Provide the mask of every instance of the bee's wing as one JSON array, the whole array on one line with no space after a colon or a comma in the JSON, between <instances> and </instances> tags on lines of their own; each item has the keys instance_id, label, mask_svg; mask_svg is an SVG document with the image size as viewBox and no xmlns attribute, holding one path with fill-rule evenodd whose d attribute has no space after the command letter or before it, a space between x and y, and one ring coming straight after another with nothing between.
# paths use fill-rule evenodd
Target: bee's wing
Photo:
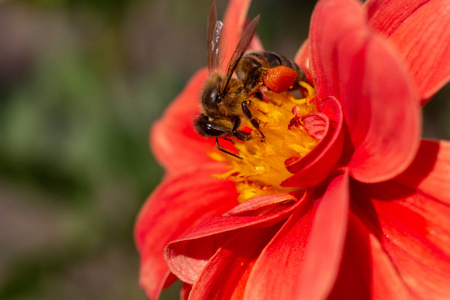
<instances>
[{"instance_id":1,"label":"bee's wing","mask_svg":"<svg viewBox=\"0 0 450 300\"><path fill-rule=\"evenodd\" d=\"M219 53L220 39L223 26L222 22L217 20L216 8L215 1L213 1L210 7L208 19L207 38L207 50L208 64L208 68L210 72L218 68L219 62Z\"/></svg>"},{"instance_id":2,"label":"bee's wing","mask_svg":"<svg viewBox=\"0 0 450 300\"><path fill-rule=\"evenodd\" d=\"M240 60L244 54L248 47L255 33L260 19L260 14L251 21L243 33L233 54L227 67L226 80L222 90L223 92L226 88Z\"/></svg>"}]
</instances>

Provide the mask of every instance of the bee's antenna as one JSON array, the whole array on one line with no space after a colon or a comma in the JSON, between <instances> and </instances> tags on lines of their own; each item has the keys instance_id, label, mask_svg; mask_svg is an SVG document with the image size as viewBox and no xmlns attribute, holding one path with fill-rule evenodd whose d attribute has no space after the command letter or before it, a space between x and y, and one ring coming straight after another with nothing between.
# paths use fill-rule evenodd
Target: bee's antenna
<instances>
[{"instance_id":1,"label":"bee's antenna","mask_svg":"<svg viewBox=\"0 0 450 300\"><path fill-rule=\"evenodd\" d=\"M230 152L227 150L220 147L218 138L216 138L216 145L218 149L219 150L225 153L237 158L242 160L243 158Z\"/></svg>"}]
</instances>

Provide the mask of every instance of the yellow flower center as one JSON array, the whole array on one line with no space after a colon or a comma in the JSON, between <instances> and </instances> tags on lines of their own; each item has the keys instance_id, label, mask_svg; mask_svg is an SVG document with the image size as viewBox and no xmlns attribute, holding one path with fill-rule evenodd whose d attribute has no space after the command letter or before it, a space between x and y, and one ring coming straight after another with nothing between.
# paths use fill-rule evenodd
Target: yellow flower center
<instances>
[{"instance_id":1,"label":"yellow flower center","mask_svg":"<svg viewBox=\"0 0 450 300\"><path fill-rule=\"evenodd\" d=\"M242 202L257 196L286 192L290 192L296 189L281 187L280 183L292 175L285 167L285 161L293 157L297 158L302 157L311 151L318 142L318 140L310 136L302 124L301 117L311 113L317 112L314 90L311 86L304 82L299 84L305 88L307 96L298 100L289 92L278 94L271 91L265 91L268 101L253 101L250 108L254 118L258 121L261 130L266 137L263 141L256 130L252 130L253 138L245 142L235 141L236 153L241 159L219 151L215 151L208 154L217 161L226 161L231 169L226 173L214 176L218 178L228 178L236 183L236 187L240 195L238 200ZM242 118L243 124L253 129L249 121Z\"/></svg>"}]
</instances>

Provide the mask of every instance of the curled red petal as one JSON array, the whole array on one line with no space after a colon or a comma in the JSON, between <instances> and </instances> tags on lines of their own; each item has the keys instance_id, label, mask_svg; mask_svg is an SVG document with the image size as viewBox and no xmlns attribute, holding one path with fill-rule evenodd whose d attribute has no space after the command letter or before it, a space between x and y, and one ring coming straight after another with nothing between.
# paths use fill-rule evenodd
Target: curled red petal
<instances>
[{"instance_id":1,"label":"curled red petal","mask_svg":"<svg viewBox=\"0 0 450 300\"><path fill-rule=\"evenodd\" d=\"M251 211L261 211L263 206L253 205L247 214L238 209L235 215L228 213L221 216L210 217L204 220L192 231L184 237L170 243L166 249L165 253L165 257L171 271L179 278L183 281L189 283L194 283L197 279L208 260L212 257L219 247L226 243L236 231L254 227L269 226L275 224L289 216L295 208L302 205L303 201L299 200L293 205L285 205L286 203L295 201L294 197L288 194L280 194L261 197L265 205L271 209L263 215L254 215ZM280 203L283 209L274 208L274 203ZM267 201L267 197L272 197L273 201Z\"/></svg>"},{"instance_id":2,"label":"curled red petal","mask_svg":"<svg viewBox=\"0 0 450 300\"><path fill-rule=\"evenodd\" d=\"M169 274L169 270L164 260L163 249L169 242L176 239L185 234L203 219L212 215L222 213L236 205L237 194L233 183L223 180L211 178L211 174L223 172L223 168L217 164L193 170L191 172L168 177L152 194L143 207L137 220L135 231L135 240L141 256L140 284L146 291L150 298L157 299L160 292Z\"/></svg>"},{"instance_id":3,"label":"curled red petal","mask_svg":"<svg viewBox=\"0 0 450 300\"><path fill-rule=\"evenodd\" d=\"M252 270L247 283L244 299L325 299L332 287L338 272L346 234L349 203L349 180L348 173L336 175L331 181L313 190L308 198L307 205L297 208L291 216L259 256Z\"/></svg>"},{"instance_id":4,"label":"curled red petal","mask_svg":"<svg viewBox=\"0 0 450 300\"><path fill-rule=\"evenodd\" d=\"M421 119L416 95L406 73L383 40L372 35L368 35L364 32L357 32L353 35L349 35L338 47L338 58L342 65L339 71L340 81L340 98L352 143L355 149L349 167L351 176L362 182L377 182L389 179L399 174L410 164L417 150L419 143Z\"/></svg>"},{"instance_id":5,"label":"curled red petal","mask_svg":"<svg viewBox=\"0 0 450 300\"><path fill-rule=\"evenodd\" d=\"M200 91L208 73L205 68L194 75L180 94L170 105L165 112L162 118L153 125L150 135L151 146L155 156L164 167L168 173L174 173L181 172L213 161L205 154L212 149L213 145L214 139L206 139L195 132L193 125L194 118L200 114L199 99Z\"/></svg>"},{"instance_id":6,"label":"curled red petal","mask_svg":"<svg viewBox=\"0 0 450 300\"><path fill-rule=\"evenodd\" d=\"M370 25L387 37L388 41L398 50L398 54L407 66L414 80L423 105L444 85L450 80L450 48L448 44L450 37L450 4L448 0L391 1L387 0L369 0L366 4Z\"/></svg>"},{"instance_id":7,"label":"curled red petal","mask_svg":"<svg viewBox=\"0 0 450 300\"><path fill-rule=\"evenodd\" d=\"M450 245L450 206L427 195L393 180L377 184L353 184L352 189L352 198L357 199L356 204L358 215L378 238L408 289L414 297L421 299L448 299L450 295Z\"/></svg>"},{"instance_id":8,"label":"curled red petal","mask_svg":"<svg viewBox=\"0 0 450 300\"><path fill-rule=\"evenodd\" d=\"M319 100L332 95L340 101L351 141L345 148L355 148L349 167L351 176L360 181L367 182L377 182L389 179L401 173L409 164L413 158L418 147L420 131L420 120L418 100L408 74L387 43L373 33L367 24L365 13L358 2L350 0L326 0L318 3L312 18L310 34L310 52L312 64L312 71Z\"/></svg>"},{"instance_id":9,"label":"curled red petal","mask_svg":"<svg viewBox=\"0 0 450 300\"><path fill-rule=\"evenodd\" d=\"M333 97L329 97L320 103L318 108L322 116L325 115L329 119L323 124L327 126L324 129L325 135L316 146L306 155L298 160L288 161L286 164L287 169L295 174L282 182L282 186L293 187L304 187L317 185L325 179L334 167L341 156L343 143L343 117L341 107L338 101Z\"/></svg>"}]
</instances>

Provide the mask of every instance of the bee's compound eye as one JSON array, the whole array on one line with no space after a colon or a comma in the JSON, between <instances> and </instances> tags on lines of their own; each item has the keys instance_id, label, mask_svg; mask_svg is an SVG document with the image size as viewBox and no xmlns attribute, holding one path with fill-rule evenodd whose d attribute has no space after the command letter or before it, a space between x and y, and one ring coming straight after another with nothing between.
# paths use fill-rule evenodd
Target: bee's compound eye
<instances>
[{"instance_id":1,"label":"bee's compound eye","mask_svg":"<svg viewBox=\"0 0 450 300\"><path fill-rule=\"evenodd\" d=\"M212 108L213 107L217 107L217 104L221 102L223 98L223 96L221 93L220 94L216 88L211 88L206 90L205 90L202 97L202 103L204 106Z\"/></svg>"}]
</instances>

